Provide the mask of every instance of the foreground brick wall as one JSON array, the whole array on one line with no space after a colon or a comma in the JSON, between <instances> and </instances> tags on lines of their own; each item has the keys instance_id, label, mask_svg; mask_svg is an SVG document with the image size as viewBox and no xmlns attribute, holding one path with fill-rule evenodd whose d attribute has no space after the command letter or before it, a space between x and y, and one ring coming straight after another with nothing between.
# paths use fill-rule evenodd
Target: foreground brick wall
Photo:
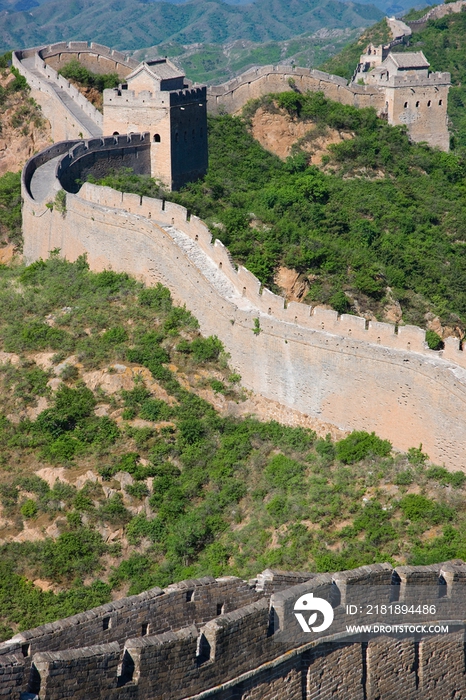
<instances>
[{"instance_id":1,"label":"foreground brick wall","mask_svg":"<svg viewBox=\"0 0 466 700\"><path fill-rule=\"evenodd\" d=\"M145 636L139 633L123 642L124 626L120 627L120 641L111 641L111 627L100 631L92 645L84 631L86 620L102 620L102 608L113 606L127 622L127 633L131 636L131 615L135 608L143 608L147 597L158 596L154 591L110 604L47 626L50 630L49 647L33 653L30 668L24 642L36 638L40 629L25 632L0 646L0 697L18 698L20 689L39 695L40 700L99 700L226 700L362 700L435 700L440 694L458 700L466 695L465 639L463 630L440 636L397 639L390 636L375 637L362 643L345 634L344 603L348 585L355 585L369 593L377 589L378 602L392 601L393 583L402 580L399 601L410 601L418 583L441 584L442 592L434 593L438 619L449 619L457 592L464 594L465 563L456 561L422 567L399 567L394 570L387 564L377 564L334 574L300 574L301 578L310 577L308 582L281 589L284 580L296 574L266 573L269 583L278 589L269 598L238 579L186 581L166 590L167 600L171 589L181 592L194 591L194 600L227 586L231 596L230 604L238 607L220 614L218 608L209 611L213 618L206 622L193 615L190 622L185 614L186 598L171 599L168 631L154 630ZM332 635L316 641L308 641L293 633L294 616L290 613L297 598L305 591L319 595L329 586L337 595ZM52 651L54 632L61 643ZM62 629L69 629L68 638L59 637Z\"/></svg>"}]
</instances>

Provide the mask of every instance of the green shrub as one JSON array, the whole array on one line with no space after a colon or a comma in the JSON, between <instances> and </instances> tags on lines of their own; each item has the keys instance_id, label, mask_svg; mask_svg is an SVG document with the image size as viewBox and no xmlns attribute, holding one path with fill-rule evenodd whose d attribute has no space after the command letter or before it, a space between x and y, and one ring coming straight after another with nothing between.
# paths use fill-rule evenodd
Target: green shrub
<instances>
[{"instance_id":1,"label":"green shrub","mask_svg":"<svg viewBox=\"0 0 466 700\"><path fill-rule=\"evenodd\" d=\"M425 338L428 346L431 350L440 350L444 347L444 343L441 337L435 332L431 330L427 330Z\"/></svg>"},{"instance_id":2,"label":"green shrub","mask_svg":"<svg viewBox=\"0 0 466 700\"><path fill-rule=\"evenodd\" d=\"M343 291L336 291L329 299L329 304L340 314L348 313L351 308L351 303L349 299Z\"/></svg>"},{"instance_id":3,"label":"green shrub","mask_svg":"<svg viewBox=\"0 0 466 700\"><path fill-rule=\"evenodd\" d=\"M70 347L70 339L67 333L62 329L51 327L44 323L34 321L29 323L14 323L5 330L5 347L8 352L21 352L27 350L44 350L48 349L55 350Z\"/></svg>"},{"instance_id":4,"label":"green shrub","mask_svg":"<svg viewBox=\"0 0 466 700\"><path fill-rule=\"evenodd\" d=\"M426 478L441 482L444 486L449 484L456 488L462 488L466 480L466 474L460 471L450 472L443 467L433 466L426 471Z\"/></svg>"},{"instance_id":5,"label":"green shrub","mask_svg":"<svg viewBox=\"0 0 466 700\"><path fill-rule=\"evenodd\" d=\"M225 393L226 389L224 383L218 380L214 379L213 378L210 382L211 387L215 393Z\"/></svg>"},{"instance_id":6,"label":"green shrub","mask_svg":"<svg viewBox=\"0 0 466 700\"><path fill-rule=\"evenodd\" d=\"M101 337L102 342L108 345L118 345L123 343L127 341L128 335L125 329L121 326L118 326L105 331Z\"/></svg>"},{"instance_id":7,"label":"green shrub","mask_svg":"<svg viewBox=\"0 0 466 700\"><path fill-rule=\"evenodd\" d=\"M173 415L173 410L166 402L156 399L146 399L141 405L139 414L142 419L153 421L158 421L169 420Z\"/></svg>"},{"instance_id":8,"label":"green shrub","mask_svg":"<svg viewBox=\"0 0 466 700\"><path fill-rule=\"evenodd\" d=\"M149 490L145 483L140 482L138 483L125 486L125 491L131 496L139 500L141 500L149 495Z\"/></svg>"},{"instance_id":9,"label":"green shrub","mask_svg":"<svg viewBox=\"0 0 466 700\"><path fill-rule=\"evenodd\" d=\"M362 510L361 514L354 519L353 526L354 533L358 533L365 530L366 539L371 545L378 546L385 542L391 541L397 538L397 534L390 522L390 513L385 509L376 501L368 501Z\"/></svg>"},{"instance_id":10,"label":"green shrub","mask_svg":"<svg viewBox=\"0 0 466 700\"><path fill-rule=\"evenodd\" d=\"M172 300L170 292L168 289L159 283L154 287L142 289L138 296L139 302L142 306L147 306L157 311L169 312L172 308Z\"/></svg>"},{"instance_id":11,"label":"green shrub","mask_svg":"<svg viewBox=\"0 0 466 700\"><path fill-rule=\"evenodd\" d=\"M335 458L335 446L332 441L329 433L324 440L320 439L316 441L316 450L319 455L326 460L331 461Z\"/></svg>"},{"instance_id":12,"label":"green shrub","mask_svg":"<svg viewBox=\"0 0 466 700\"><path fill-rule=\"evenodd\" d=\"M281 454L273 456L269 462L265 470L265 477L274 488L292 488L302 483L306 466Z\"/></svg>"},{"instance_id":13,"label":"green shrub","mask_svg":"<svg viewBox=\"0 0 466 700\"><path fill-rule=\"evenodd\" d=\"M389 455L391 451L391 443L387 440L383 440L376 436L374 432L370 433L363 431L355 431L346 438L336 443L336 457L345 464L352 464L368 456L377 456L384 457Z\"/></svg>"},{"instance_id":14,"label":"green shrub","mask_svg":"<svg viewBox=\"0 0 466 700\"><path fill-rule=\"evenodd\" d=\"M99 566L99 559L108 549L99 533L86 527L81 527L74 531L62 533L56 540L49 539L45 540L41 552L41 567L43 575L53 580L60 581L78 576L85 576L95 571Z\"/></svg>"},{"instance_id":15,"label":"green shrub","mask_svg":"<svg viewBox=\"0 0 466 700\"><path fill-rule=\"evenodd\" d=\"M414 475L410 469L406 469L405 471L402 471L397 474L394 480L395 485L400 486L407 486L413 483L414 479Z\"/></svg>"},{"instance_id":16,"label":"green shrub","mask_svg":"<svg viewBox=\"0 0 466 700\"><path fill-rule=\"evenodd\" d=\"M417 448L409 448L407 454L408 460L411 464L416 466L420 466L424 465L429 458L427 454L422 452L422 444Z\"/></svg>"},{"instance_id":17,"label":"green shrub","mask_svg":"<svg viewBox=\"0 0 466 700\"><path fill-rule=\"evenodd\" d=\"M451 520L455 517L455 513L454 509L442 504L437 503L422 495L418 494L408 494L400 500L399 506L404 516L413 522L425 521L432 525Z\"/></svg>"},{"instance_id":18,"label":"green shrub","mask_svg":"<svg viewBox=\"0 0 466 700\"><path fill-rule=\"evenodd\" d=\"M192 341L191 346L191 350L193 358L196 362L200 363L217 360L220 353L224 350L222 342L215 336L210 336L206 338L197 338Z\"/></svg>"},{"instance_id":19,"label":"green shrub","mask_svg":"<svg viewBox=\"0 0 466 700\"><path fill-rule=\"evenodd\" d=\"M195 418L181 420L178 424L181 439L185 444L191 445L202 440L206 431L204 423L200 420Z\"/></svg>"},{"instance_id":20,"label":"green shrub","mask_svg":"<svg viewBox=\"0 0 466 700\"><path fill-rule=\"evenodd\" d=\"M20 509L22 515L27 519L32 518L36 515L38 511L38 507L36 501L32 499L27 499L23 504Z\"/></svg>"},{"instance_id":21,"label":"green shrub","mask_svg":"<svg viewBox=\"0 0 466 700\"><path fill-rule=\"evenodd\" d=\"M86 87L91 87L97 89L100 93L105 89L117 87L120 82L120 78L116 72L105 74L95 74L89 70L76 59L73 58L68 62L59 70L59 74L68 80L76 81Z\"/></svg>"},{"instance_id":22,"label":"green shrub","mask_svg":"<svg viewBox=\"0 0 466 700\"><path fill-rule=\"evenodd\" d=\"M76 511L83 512L81 511L87 512L92 511L94 507L91 499L85 494L81 491L76 494L73 503L74 507Z\"/></svg>"}]
</instances>

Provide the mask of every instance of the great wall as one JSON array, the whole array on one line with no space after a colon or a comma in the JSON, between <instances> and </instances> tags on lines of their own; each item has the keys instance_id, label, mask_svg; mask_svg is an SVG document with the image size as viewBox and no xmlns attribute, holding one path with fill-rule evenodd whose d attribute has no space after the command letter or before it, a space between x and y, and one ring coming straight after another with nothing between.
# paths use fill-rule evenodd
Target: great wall
<instances>
[{"instance_id":1,"label":"great wall","mask_svg":"<svg viewBox=\"0 0 466 700\"><path fill-rule=\"evenodd\" d=\"M436 700L439 695L459 700L466 695L466 667L464 621L457 619L459 600L464 605L465 563L459 560L421 567L376 564L333 574L293 573L267 570L248 583L234 577L182 581L163 590L156 588L26 632L0 644L0 696L23 700L130 700L364 700ZM440 635L418 633L405 637L374 635L365 642L346 632L346 600L383 603L418 604L420 591L430 591L429 603L435 606L435 615L428 620L432 626L451 620L448 633ZM306 592L333 602L334 613L333 629L320 638L302 637L293 614L295 601Z\"/></svg>"},{"instance_id":2,"label":"great wall","mask_svg":"<svg viewBox=\"0 0 466 700\"><path fill-rule=\"evenodd\" d=\"M433 461L454 469L466 467L466 432L464 424L466 393L466 358L456 338L447 338L443 351L429 351L421 328L366 321L362 318L295 303L285 304L284 299L270 292L244 267L235 268L228 252L217 239L212 245L212 235L204 223L174 203L121 193L86 182L77 193L74 181L90 174L101 175L116 164L130 165L138 172L146 172L152 140L149 134L74 140L85 126L77 103L68 114L63 133L69 137L30 159L22 174L24 257L27 262L47 257L54 248L71 260L85 253L93 270L108 268L132 273L150 285L160 281L198 318L202 333L218 335L230 354L232 366L241 374L244 386L260 395L344 430L372 430L391 441L396 449L405 450L421 443ZM44 111L54 123L55 134L64 114L51 106L50 97L54 75L42 57L50 56L58 66L61 54L84 55L91 66L112 60L128 74L133 68L123 58L99 47L77 42L45 48L39 52L14 52L13 61L33 87L32 95L40 102L45 91ZM67 190L65 214L50 206L59 189ZM328 89L347 91L341 79L326 77ZM322 88L321 74L303 72L303 79L318 80L317 87ZM354 86L355 95L372 95L367 86ZM271 71L268 76L286 77L286 73ZM267 83L267 89L278 89L278 85ZM230 108L240 99L238 91ZM239 78L239 87L249 81ZM55 93L54 104L61 98Z\"/></svg>"},{"instance_id":3,"label":"great wall","mask_svg":"<svg viewBox=\"0 0 466 700\"><path fill-rule=\"evenodd\" d=\"M34 96L51 122L55 144L29 160L22 173L24 256L27 262L47 257L57 247L70 261L85 253L93 270L128 271L149 284L161 282L198 317L202 333L217 335L224 343L246 388L347 431L354 429L373 430L402 450L421 443L432 459L451 468L466 468L464 415L466 395L466 358L457 339L447 338L443 351L429 351L423 330L410 326L394 326L286 301L268 290L243 266L236 269L226 248L212 237L204 222L173 203L123 193L86 183L79 190L75 182L88 174L101 175L117 163L148 173L154 141L152 133L102 136L103 117L55 70L72 55L96 72L118 71L123 79L137 67L122 55L95 44L72 43L13 53L13 63L29 81ZM381 591L380 602L417 600L419 584L433 586L440 623L464 594L466 563L457 561L421 567L374 565L332 575L266 571L248 583L234 577L185 581L162 590L157 588L17 635L0 645L0 696L25 700L93 700L97 698L147 700L355 700L436 699L440 694L459 700L466 696L466 651L463 619L447 634L435 637L422 634L405 638L387 635L360 642L340 628L315 642L284 636L296 599L305 592L331 596L340 625L349 585L360 587L361 595L374 589ZM267 67L250 72L222 87L208 89L209 110L236 112L248 98L288 89L321 90L329 97L345 103L383 109L380 90L372 86L348 85L342 79L316 71ZM60 189L66 190L66 208L52 206Z\"/></svg>"}]
</instances>

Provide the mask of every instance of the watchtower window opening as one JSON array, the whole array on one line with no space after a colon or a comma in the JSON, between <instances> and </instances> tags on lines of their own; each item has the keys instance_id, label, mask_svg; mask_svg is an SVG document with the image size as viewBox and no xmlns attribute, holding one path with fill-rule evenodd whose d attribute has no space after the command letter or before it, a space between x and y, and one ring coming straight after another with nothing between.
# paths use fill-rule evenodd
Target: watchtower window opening
<instances>
[{"instance_id":1,"label":"watchtower window opening","mask_svg":"<svg viewBox=\"0 0 466 700\"><path fill-rule=\"evenodd\" d=\"M28 657L30 654L30 644L28 643L21 645L21 650L23 657Z\"/></svg>"},{"instance_id":2,"label":"watchtower window opening","mask_svg":"<svg viewBox=\"0 0 466 700\"><path fill-rule=\"evenodd\" d=\"M142 623L141 628L141 636L145 636L148 634L149 628L149 623L145 622L146 623Z\"/></svg>"},{"instance_id":3,"label":"watchtower window opening","mask_svg":"<svg viewBox=\"0 0 466 700\"><path fill-rule=\"evenodd\" d=\"M192 602L194 599L194 591L192 590L188 590L186 593L186 602Z\"/></svg>"},{"instance_id":4,"label":"watchtower window opening","mask_svg":"<svg viewBox=\"0 0 466 700\"><path fill-rule=\"evenodd\" d=\"M404 105L404 109L408 108L408 102L405 102Z\"/></svg>"},{"instance_id":5,"label":"watchtower window opening","mask_svg":"<svg viewBox=\"0 0 466 700\"><path fill-rule=\"evenodd\" d=\"M217 616L222 615L223 615L225 611L225 607L224 603L217 603Z\"/></svg>"},{"instance_id":6,"label":"watchtower window opening","mask_svg":"<svg viewBox=\"0 0 466 700\"><path fill-rule=\"evenodd\" d=\"M430 99L427 103L427 106L430 107L431 105L431 101Z\"/></svg>"},{"instance_id":7,"label":"watchtower window opening","mask_svg":"<svg viewBox=\"0 0 466 700\"><path fill-rule=\"evenodd\" d=\"M119 132L115 131L113 132L113 136L118 136L119 134Z\"/></svg>"},{"instance_id":8,"label":"watchtower window opening","mask_svg":"<svg viewBox=\"0 0 466 700\"><path fill-rule=\"evenodd\" d=\"M102 621L102 628L104 631L110 629L111 627L111 618L109 617L104 617Z\"/></svg>"},{"instance_id":9,"label":"watchtower window opening","mask_svg":"<svg viewBox=\"0 0 466 700\"><path fill-rule=\"evenodd\" d=\"M159 134L154 134L153 139L153 140L155 143L159 143L161 142L161 138Z\"/></svg>"}]
</instances>

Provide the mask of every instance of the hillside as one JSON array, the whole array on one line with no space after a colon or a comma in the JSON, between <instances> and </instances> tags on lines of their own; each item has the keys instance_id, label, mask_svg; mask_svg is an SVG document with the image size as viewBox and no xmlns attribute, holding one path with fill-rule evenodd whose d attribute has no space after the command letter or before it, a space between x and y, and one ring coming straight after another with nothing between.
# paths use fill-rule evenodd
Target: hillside
<instances>
[{"instance_id":1,"label":"hillside","mask_svg":"<svg viewBox=\"0 0 466 700\"><path fill-rule=\"evenodd\" d=\"M382 17L382 13L372 5L339 2L339 0L294 0L290 3L280 0L259 0L249 5L230 5L220 0L195 0L179 5L162 2L145 3L138 0L122 0L118 4L110 5L100 0L82 0L73 4L52 0L25 12L3 12L0 33L0 49L21 48L64 40L89 39L115 48L129 50L171 41L183 44L204 42L219 44L239 39L255 42L282 41L302 34L304 28L309 32L315 32L322 28L354 28L369 25Z\"/></svg>"},{"instance_id":2,"label":"hillside","mask_svg":"<svg viewBox=\"0 0 466 700\"><path fill-rule=\"evenodd\" d=\"M406 46L396 46L394 52L422 50L431 64L431 71L450 71L452 79L452 87L449 94L448 111L452 124L453 137L452 148L466 148L466 117L465 113L466 95L466 12L450 15L435 21L429 21L428 25L424 30L414 33ZM350 78L362 49L367 44L366 37L375 43L379 41L379 29L384 23L379 23L373 26L355 42L347 47L341 52L322 65L322 69L342 76L346 78ZM409 17L413 19L425 13L424 12L410 13Z\"/></svg>"},{"instance_id":3,"label":"hillside","mask_svg":"<svg viewBox=\"0 0 466 700\"><path fill-rule=\"evenodd\" d=\"M391 34L386 21L382 19L361 34L355 41L350 43L342 49L342 51L323 63L318 67L322 70L335 75L339 75L349 80L352 78L355 69L364 50L369 43L377 45L386 43L392 39Z\"/></svg>"},{"instance_id":4,"label":"hillside","mask_svg":"<svg viewBox=\"0 0 466 700\"><path fill-rule=\"evenodd\" d=\"M354 433L336 443L308 429L230 416L228 406L241 406L244 400L239 377L229 367L219 340L199 337L196 320L184 309L174 306L165 287L147 289L123 273L90 273L84 258L68 264L55 254L46 262L39 261L28 267L0 268L0 636L7 639L15 629L28 628L152 586L208 574L237 574L246 578L268 566L322 571L342 569L376 561L427 563L465 555L463 537L466 520L463 474L426 466L426 454L413 446L408 455L392 454L390 443L367 433Z\"/></svg>"}]
</instances>

